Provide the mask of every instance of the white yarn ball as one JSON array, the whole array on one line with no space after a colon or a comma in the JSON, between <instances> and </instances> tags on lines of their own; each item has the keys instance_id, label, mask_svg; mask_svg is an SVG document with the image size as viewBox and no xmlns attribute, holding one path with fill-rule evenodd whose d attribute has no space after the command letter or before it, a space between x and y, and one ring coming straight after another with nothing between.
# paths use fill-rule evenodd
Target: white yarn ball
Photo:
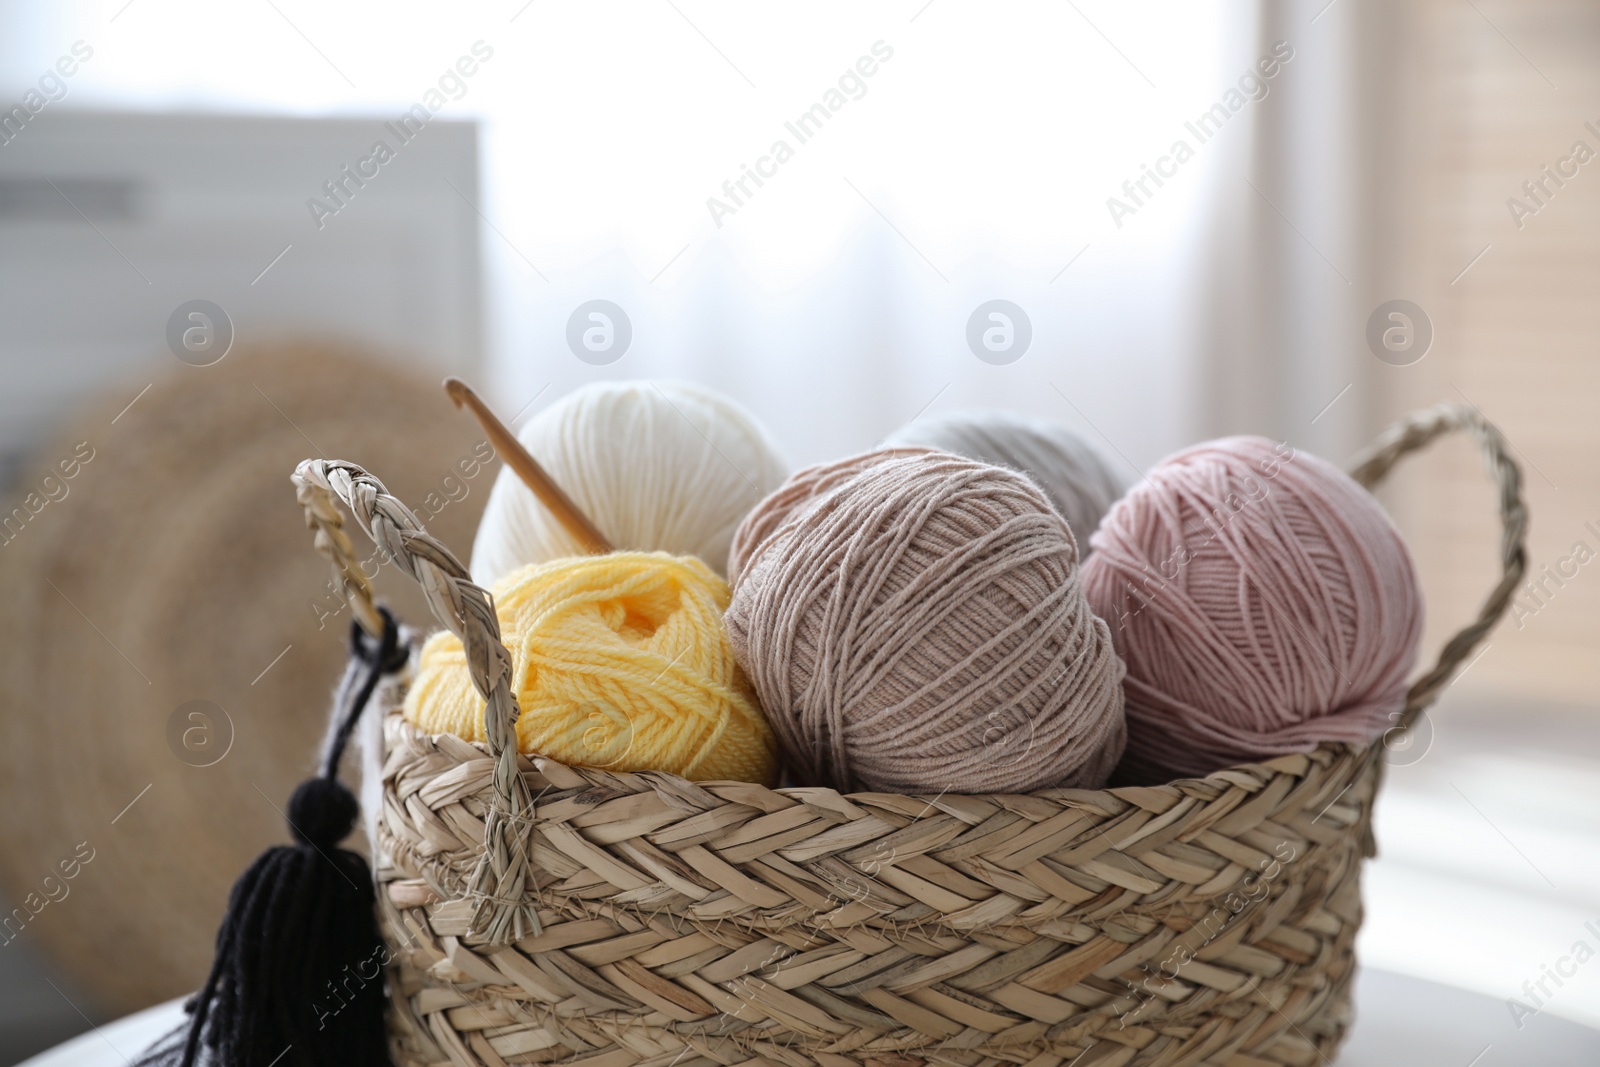
<instances>
[{"instance_id":1,"label":"white yarn ball","mask_svg":"<svg viewBox=\"0 0 1600 1067\"><path fill-rule=\"evenodd\" d=\"M1078 544L1081 557L1089 554L1089 537L1113 503L1125 493L1127 485L1092 447L1067 426L1053 421L997 410L959 411L916 421L889 435L881 447L917 445L936 448L979 461L1019 471L1035 481L1068 524Z\"/></svg>"},{"instance_id":2,"label":"white yarn ball","mask_svg":"<svg viewBox=\"0 0 1600 1067\"><path fill-rule=\"evenodd\" d=\"M587 384L531 418L517 434L520 441L616 549L696 555L720 574L725 574L732 535L747 512L785 479L788 469L769 435L741 405L714 391L685 383L626 381ZM586 552L510 468L502 468L494 484L474 544L471 568L474 582L486 587L502 576L525 565Z\"/></svg>"}]
</instances>

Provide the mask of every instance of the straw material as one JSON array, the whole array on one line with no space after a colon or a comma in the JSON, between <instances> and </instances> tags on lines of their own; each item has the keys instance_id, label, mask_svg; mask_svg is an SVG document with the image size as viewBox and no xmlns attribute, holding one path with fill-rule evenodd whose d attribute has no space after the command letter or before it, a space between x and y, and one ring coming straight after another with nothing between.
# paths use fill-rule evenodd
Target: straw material
<instances>
[{"instance_id":1,"label":"straw material","mask_svg":"<svg viewBox=\"0 0 1600 1067\"><path fill-rule=\"evenodd\" d=\"M920 796L693 782L660 773L612 774L515 756L501 662L485 653L478 685L490 694L488 746L419 732L392 712L385 721L387 750L377 844L380 912L391 950L393 1050L400 1065L580 1062L588 1067L712 1067L718 1065L1133 1067L1310 1065L1332 1059L1349 1023L1361 860L1373 854L1371 814L1383 767L1381 747L1331 746L1158 787L983 796ZM1505 577L1478 619L1411 691L1403 721L1414 719L1501 613L1523 565L1520 479L1499 435L1471 410L1453 406L1421 414L1394 430L1355 473L1370 486L1403 454L1454 428L1477 436L1500 483ZM452 603L469 596L460 565L439 543L403 532L381 484L351 465L308 460L296 474L322 549L339 563L336 495L392 546L417 545L413 573L448 595L429 598L472 649L498 644ZM369 586L352 582L353 598L371 597Z\"/></svg>"},{"instance_id":2,"label":"straw material","mask_svg":"<svg viewBox=\"0 0 1600 1067\"><path fill-rule=\"evenodd\" d=\"M285 492L287 470L313 447L360 456L402 473L397 489L436 512L428 527L458 543L467 543L496 471L493 464L468 481L454 465L483 440L429 381L338 346L238 347L215 367L187 367L163 353L148 377L133 379L36 453L40 465L54 464L84 440L96 450L61 500L52 501L0 550L0 712L6 727L0 754L0 804L8 813L0 876L8 906L19 906L84 841L95 857L18 933L10 951L37 950L100 1010L115 1015L192 990L209 968L215 933L231 882L265 846L283 841L282 805L305 774L325 726L331 689L343 665L350 612L297 532L299 510ZM180 704L208 700L224 708L233 724L233 748L214 767L190 766L168 749L168 721ZM396 613L419 620L428 608L416 590L390 580ZM18 490L41 484L39 469L24 472ZM350 416L376 409L384 421Z\"/></svg>"}]
</instances>

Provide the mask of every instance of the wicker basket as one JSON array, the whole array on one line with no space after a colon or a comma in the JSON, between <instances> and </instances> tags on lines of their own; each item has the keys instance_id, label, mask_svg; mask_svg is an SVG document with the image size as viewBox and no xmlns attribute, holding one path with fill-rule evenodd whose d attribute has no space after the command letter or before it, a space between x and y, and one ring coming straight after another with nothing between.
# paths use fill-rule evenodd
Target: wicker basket
<instances>
[{"instance_id":1,"label":"wicker basket","mask_svg":"<svg viewBox=\"0 0 1600 1067\"><path fill-rule=\"evenodd\" d=\"M398 564L421 582L438 619L462 637L473 676L487 697L487 746L417 732L392 707L383 724L386 752L376 846L381 918L388 942L394 1054L400 1064L580 1063L588 1067L712 1067L726 1065L1120 1067L1124 1065L1304 1065L1330 1061L1350 1022L1361 860L1375 853L1370 823L1385 747L1331 746L1158 787L984 795L912 796L690 781L662 773L615 774L517 755L508 664L489 596L374 478L346 462L308 461L295 473L301 501L360 618L375 623L370 589L342 527L335 496ZM1377 484L1399 458L1448 431L1465 430L1481 444L1500 490L1502 577L1481 612L1411 689L1399 731L1431 703L1504 610L1524 568L1521 477L1500 435L1472 409L1447 405L1412 417L1389 431L1352 473L1363 485Z\"/></svg>"}]
</instances>

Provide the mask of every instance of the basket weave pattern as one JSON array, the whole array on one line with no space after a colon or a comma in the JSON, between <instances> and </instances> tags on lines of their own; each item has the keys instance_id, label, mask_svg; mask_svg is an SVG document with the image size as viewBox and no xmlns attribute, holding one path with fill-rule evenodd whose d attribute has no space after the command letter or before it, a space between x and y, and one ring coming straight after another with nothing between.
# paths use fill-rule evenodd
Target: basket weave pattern
<instances>
[{"instance_id":1,"label":"basket weave pattern","mask_svg":"<svg viewBox=\"0 0 1600 1067\"><path fill-rule=\"evenodd\" d=\"M1122 1067L1126 1065L1307 1065L1331 1058L1349 1023L1355 935L1361 920L1360 861L1374 852L1370 825L1384 749L1331 746L1158 787L1041 791L1026 795L903 795L687 781L661 773L616 774L517 755L501 730L485 745L420 733L391 710L385 722L386 758L376 851L381 919L391 950L391 1029L401 1065L575 1062L595 1067L709 1067L725 1065ZM444 624L463 635L479 691L508 703L501 660L481 650L492 641L464 569L360 468L315 460L296 472L309 519L356 600L372 592L343 566L336 497L422 582ZM1498 434L1469 409L1446 406L1398 425L1354 472L1372 485L1403 455L1451 429L1476 435L1501 486L1504 576L1479 615L1413 688L1398 730L1410 725L1503 611L1523 569L1521 483Z\"/></svg>"},{"instance_id":2,"label":"basket weave pattern","mask_svg":"<svg viewBox=\"0 0 1600 1067\"><path fill-rule=\"evenodd\" d=\"M1241 1050L1266 1063L1309 1063L1343 1029L1360 905L1357 877L1377 782L1376 762L1348 749L1326 749L1167 788L928 798L714 783L701 786L663 775L608 775L535 759L524 774L537 797L532 843L543 933L503 947L469 936L470 904L457 898L482 846L482 813L493 801L490 758L479 748L449 737L429 738L391 715L381 838L384 924L401 950L399 1011L403 1063L535 1062L601 1055L594 1067L641 1063L899 1064L911 1056L958 1064L1070 1062L1093 1045L1114 1053L1089 1062L1196 1062Z\"/></svg>"}]
</instances>

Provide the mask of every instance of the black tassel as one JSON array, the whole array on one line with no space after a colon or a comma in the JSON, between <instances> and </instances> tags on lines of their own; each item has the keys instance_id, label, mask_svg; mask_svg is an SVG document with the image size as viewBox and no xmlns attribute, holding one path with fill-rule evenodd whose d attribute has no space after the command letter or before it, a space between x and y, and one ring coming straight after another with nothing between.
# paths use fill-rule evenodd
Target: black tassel
<instances>
[{"instance_id":1,"label":"black tassel","mask_svg":"<svg viewBox=\"0 0 1600 1067\"><path fill-rule=\"evenodd\" d=\"M352 731L382 677L400 670L408 660L392 615L380 607L385 631L376 641L352 623L351 663L339 692L345 705L328 745L320 776L301 783L289 801L287 817L295 844L267 849L235 883L217 936L214 963L205 984L186 1005L189 1023L153 1046L140 1058L138 1067L388 1067L383 970L390 958L378 929L371 872L363 857L338 845L353 829L360 811L357 799L336 779L339 762Z\"/></svg>"}]
</instances>

